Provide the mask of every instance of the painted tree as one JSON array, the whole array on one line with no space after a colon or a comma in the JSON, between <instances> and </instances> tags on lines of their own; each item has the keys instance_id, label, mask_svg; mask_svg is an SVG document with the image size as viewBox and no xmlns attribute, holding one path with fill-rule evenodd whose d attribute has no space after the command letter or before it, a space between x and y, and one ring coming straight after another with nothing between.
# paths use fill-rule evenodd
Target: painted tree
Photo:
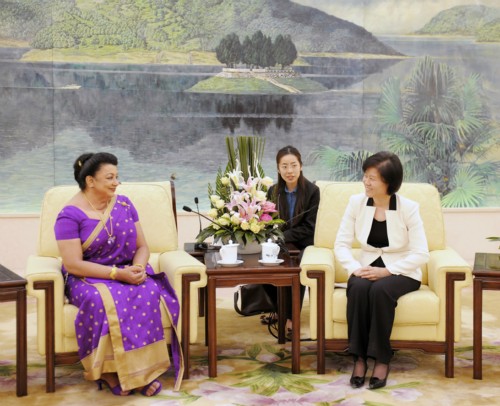
<instances>
[{"instance_id":1,"label":"painted tree","mask_svg":"<svg viewBox=\"0 0 500 406\"><path fill-rule=\"evenodd\" d=\"M251 45L249 58L248 58L253 66L261 66L262 62L261 51L263 49L265 41L265 37L263 33L259 30L252 35L251 40Z\"/></svg>"},{"instance_id":2,"label":"painted tree","mask_svg":"<svg viewBox=\"0 0 500 406\"><path fill-rule=\"evenodd\" d=\"M405 180L431 183L437 187L443 197L442 204L446 207L475 207L480 205L488 192L488 187L494 187L500 168L500 161L491 159L491 153L498 143L498 135L495 131L489 115L479 76L474 74L466 78L460 78L453 69L445 64L439 64L428 57L423 57L416 65L402 85L398 78L391 78L383 84L381 97L376 116L380 127L381 141L385 148L397 154L403 162L405 170ZM360 162L370 153L365 151L350 153L343 152L327 147L319 147L311 156L312 162L319 160L321 164L333 168L330 175L337 180L360 180L362 176ZM350 168L355 170L355 175L349 172Z\"/></svg>"},{"instance_id":3,"label":"painted tree","mask_svg":"<svg viewBox=\"0 0 500 406\"><path fill-rule=\"evenodd\" d=\"M218 0L178 0L175 4L174 9L178 16L182 18L181 24L183 28L183 32L185 36L184 41L198 40L201 50L206 51L211 40L216 36L220 29L217 18L218 14L223 12L225 5Z\"/></svg>"},{"instance_id":4,"label":"painted tree","mask_svg":"<svg viewBox=\"0 0 500 406\"><path fill-rule=\"evenodd\" d=\"M281 65L283 68L292 64L296 59L298 54L295 45L291 39L290 35L282 36L280 33L276 38L274 44L274 53L275 59L277 64Z\"/></svg>"},{"instance_id":5,"label":"painted tree","mask_svg":"<svg viewBox=\"0 0 500 406\"><path fill-rule=\"evenodd\" d=\"M217 59L222 63L226 64L227 67L233 67L241 61L242 57L242 47L238 35L234 33L231 33L226 36L220 41L219 45L215 48L216 54Z\"/></svg>"},{"instance_id":6,"label":"painted tree","mask_svg":"<svg viewBox=\"0 0 500 406\"><path fill-rule=\"evenodd\" d=\"M274 54L274 48L273 43L271 38L265 35L262 48L260 50L260 66L265 67L270 67L275 66L276 62Z\"/></svg>"},{"instance_id":7,"label":"painted tree","mask_svg":"<svg viewBox=\"0 0 500 406\"><path fill-rule=\"evenodd\" d=\"M488 160L488 154L498 139L494 131L479 77L475 74L465 78L459 77L453 68L445 64L439 64L429 57L424 57L419 61L402 86L398 79L390 79L382 86L382 95L377 114L381 129L382 140L387 147L403 159L410 179L431 183L436 186L443 196L443 206L471 207L480 205L486 194L486 186L497 176L500 162Z\"/></svg>"},{"instance_id":8,"label":"painted tree","mask_svg":"<svg viewBox=\"0 0 500 406\"><path fill-rule=\"evenodd\" d=\"M252 42L249 36L246 36L242 44L242 55L241 62L245 64L248 68L252 68L252 55L253 49Z\"/></svg>"}]
</instances>

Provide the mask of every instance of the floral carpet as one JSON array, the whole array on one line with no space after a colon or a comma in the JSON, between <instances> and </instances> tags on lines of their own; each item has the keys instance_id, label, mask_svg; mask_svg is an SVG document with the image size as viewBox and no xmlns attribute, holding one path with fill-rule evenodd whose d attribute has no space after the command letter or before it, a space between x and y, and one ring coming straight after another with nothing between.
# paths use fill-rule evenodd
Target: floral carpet
<instances>
[{"instance_id":1,"label":"floral carpet","mask_svg":"<svg viewBox=\"0 0 500 406\"><path fill-rule=\"evenodd\" d=\"M351 357L327 352L326 375L316 375L315 342L307 340L308 332L306 327L302 327L301 358L301 374L291 374L291 344L279 345L259 321L259 317L241 317L234 312L232 301L233 289L218 289L218 378L208 379L207 355L203 335L199 336L199 343L191 347L192 356L189 380L185 380L179 392L173 392L173 374L169 371L160 378L164 388L155 398L146 398L138 393L127 397L114 397L109 390L98 391L94 383L83 380L81 365L56 368L56 393L45 394L45 361L36 351L36 312L34 299L28 298L28 396L20 398L15 397L15 307L13 303L0 303L0 395L2 405L85 405L97 402L101 405L186 405L194 406L225 405L298 405L303 406L326 405L491 405L500 403L500 292L484 291L483 336L483 380L472 380L472 288L463 291L463 311L462 340L455 345L455 379L444 378L444 356L427 354L419 351L398 351L394 357L387 386L374 392L366 388L351 389L349 384L352 362ZM302 324L306 326L308 307L306 298L302 315ZM203 319L199 319L200 332L203 326Z\"/></svg>"}]
</instances>

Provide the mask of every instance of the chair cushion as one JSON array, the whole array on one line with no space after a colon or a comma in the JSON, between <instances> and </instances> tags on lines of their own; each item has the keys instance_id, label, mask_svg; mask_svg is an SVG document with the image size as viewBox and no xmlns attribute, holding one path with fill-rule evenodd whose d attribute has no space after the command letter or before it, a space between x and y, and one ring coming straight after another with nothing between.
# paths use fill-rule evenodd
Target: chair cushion
<instances>
[{"instance_id":1,"label":"chair cushion","mask_svg":"<svg viewBox=\"0 0 500 406\"><path fill-rule=\"evenodd\" d=\"M394 326L403 325L427 325L439 323L439 297L425 285L422 285L419 290L406 294L399 298L396 310ZM340 288L335 288L333 296L333 307L332 316L334 322L346 323L346 310L347 304L346 289Z\"/></svg>"}]
</instances>

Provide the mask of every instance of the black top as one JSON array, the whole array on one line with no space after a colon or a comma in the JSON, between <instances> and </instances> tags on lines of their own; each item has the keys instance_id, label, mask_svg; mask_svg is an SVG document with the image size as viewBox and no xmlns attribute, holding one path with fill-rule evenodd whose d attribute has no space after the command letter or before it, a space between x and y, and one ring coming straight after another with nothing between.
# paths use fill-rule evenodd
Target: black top
<instances>
[{"instance_id":1,"label":"black top","mask_svg":"<svg viewBox=\"0 0 500 406\"><path fill-rule=\"evenodd\" d=\"M371 230L367 240L367 243L373 247L380 248L389 246L389 243L387 231L387 221L379 221L374 218L372 224ZM379 257L369 265L373 266L386 267L381 257ZM396 210L396 196L392 194L390 201L389 210ZM367 202L367 206L373 206L373 199L369 198Z\"/></svg>"},{"instance_id":2,"label":"black top","mask_svg":"<svg viewBox=\"0 0 500 406\"><path fill-rule=\"evenodd\" d=\"M280 218L286 221L283 227L285 242L294 244L298 249L302 250L306 247L314 244L314 234L317 214L320 197L320 192L318 187L313 183L305 179L305 185L304 204L299 213L297 212L298 208L298 202L300 198L297 194L297 202L295 206L295 211L292 217L290 217L287 199L286 198L285 185L281 190L277 190L276 197L277 210L279 210ZM268 191L268 196L273 197L276 185L272 185Z\"/></svg>"},{"instance_id":3,"label":"black top","mask_svg":"<svg viewBox=\"0 0 500 406\"><path fill-rule=\"evenodd\" d=\"M368 238L367 243L372 246L378 248L387 247L389 244L387 232L387 225L386 221L380 221L373 219L371 230Z\"/></svg>"}]
</instances>

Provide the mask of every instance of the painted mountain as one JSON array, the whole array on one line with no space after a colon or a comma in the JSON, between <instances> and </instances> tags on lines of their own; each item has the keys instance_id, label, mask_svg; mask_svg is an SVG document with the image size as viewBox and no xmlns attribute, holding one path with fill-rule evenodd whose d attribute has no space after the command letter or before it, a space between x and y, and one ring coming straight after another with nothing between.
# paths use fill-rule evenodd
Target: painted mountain
<instances>
[{"instance_id":1,"label":"painted mountain","mask_svg":"<svg viewBox=\"0 0 500 406\"><path fill-rule=\"evenodd\" d=\"M242 38L259 30L272 38L279 34L290 34L299 51L320 52L346 52L391 55L399 55L396 51L381 42L364 28L310 7L299 5L288 0L54 0L3 0L0 10L0 37L28 41L31 47L40 49L88 47L110 45L120 46L124 49L174 50L185 51L195 50L212 51L223 36L235 31Z\"/></svg>"},{"instance_id":2,"label":"painted mountain","mask_svg":"<svg viewBox=\"0 0 500 406\"><path fill-rule=\"evenodd\" d=\"M500 8L496 8L484 6L469 5L471 6L459 6L448 9L439 13L421 29L416 32L416 34L433 35L459 35L474 36L479 41L500 41Z\"/></svg>"}]
</instances>

